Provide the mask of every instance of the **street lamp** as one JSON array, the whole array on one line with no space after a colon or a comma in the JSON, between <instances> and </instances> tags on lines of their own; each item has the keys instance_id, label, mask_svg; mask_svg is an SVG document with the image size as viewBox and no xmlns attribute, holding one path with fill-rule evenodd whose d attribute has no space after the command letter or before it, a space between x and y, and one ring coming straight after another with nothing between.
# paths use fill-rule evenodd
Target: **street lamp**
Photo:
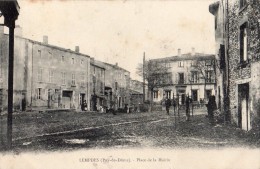
<instances>
[{"instance_id":1,"label":"street lamp","mask_svg":"<svg viewBox=\"0 0 260 169\"><path fill-rule=\"evenodd\" d=\"M20 8L18 4L17 0L13 0L11 1L0 1L0 6L1 16L4 16L4 25L8 27L9 29L9 51L8 78L8 108L7 127L7 147L9 150L12 146L12 123L13 103L13 81L14 61L14 35L15 21L18 17Z\"/></svg>"}]
</instances>

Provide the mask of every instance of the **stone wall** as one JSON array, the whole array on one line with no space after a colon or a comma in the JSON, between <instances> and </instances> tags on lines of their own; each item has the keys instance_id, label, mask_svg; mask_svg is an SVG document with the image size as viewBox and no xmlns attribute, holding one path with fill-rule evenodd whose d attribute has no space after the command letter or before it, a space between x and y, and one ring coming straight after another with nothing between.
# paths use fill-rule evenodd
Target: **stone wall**
<instances>
[{"instance_id":1,"label":"stone wall","mask_svg":"<svg viewBox=\"0 0 260 169\"><path fill-rule=\"evenodd\" d=\"M247 5L241 8L240 8L238 0L230 0L229 3L229 11L228 15L229 23L229 30L228 34L229 42L228 54L229 60L229 87L230 91L229 94L231 114L232 118L232 122L238 123L238 84L249 83L249 108L250 116L252 116L251 120L253 125L255 115L259 114L259 107L253 105L259 102L259 98L255 98L257 97L256 93L259 93L259 76L255 73L259 71L259 53L260 49L259 36L259 23L258 19L260 18L259 8L260 9L259 1L252 0L248 0ZM241 66L240 59L240 25L246 22L248 23L248 64Z\"/></svg>"}]
</instances>

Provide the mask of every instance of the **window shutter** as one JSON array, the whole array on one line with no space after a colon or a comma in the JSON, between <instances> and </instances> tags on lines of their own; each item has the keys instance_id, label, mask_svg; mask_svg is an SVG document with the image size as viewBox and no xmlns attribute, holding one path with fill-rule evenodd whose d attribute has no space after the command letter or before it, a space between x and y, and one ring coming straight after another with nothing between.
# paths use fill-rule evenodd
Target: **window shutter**
<instances>
[{"instance_id":1,"label":"window shutter","mask_svg":"<svg viewBox=\"0 0 260 169\"><path fill-rule=\"evenodd\" d=\"M37 99L38 99L38 89L37 88L35 89L34 98Z\"/></svg>"}]
</instances>

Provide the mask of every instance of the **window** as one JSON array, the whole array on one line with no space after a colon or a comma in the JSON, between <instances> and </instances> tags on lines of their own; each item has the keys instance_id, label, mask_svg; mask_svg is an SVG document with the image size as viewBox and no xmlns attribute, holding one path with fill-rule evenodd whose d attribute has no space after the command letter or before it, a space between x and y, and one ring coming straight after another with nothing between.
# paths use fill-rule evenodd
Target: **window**
<instances>
[{"instance_id":1,"label":"window","mask_svg":"<svg viewBox=\"0 0 260 169\"><path fill-rule=\"evenodd\" d=\"M62 62L66 61L65 60L64 56L62 56L61 59Z\"/></svg>"},{"instance_id":2,"label":"window","mask_svg":"<svg viewBox=\"0 0 260 169\"><path fill-rule=\"evenodd\" d=\"M173 83L172 80L172 74L170 73L168 73L165 75L166 77L165 76L166 84L172 84Z\"/></svg>"},{"instance_id":3,"label":"window","mask_svg":"<svg viewBox=\"0 0 260 169\"><path fill-rule=\"evenodd\" d=\"M83 59L81 59L80 63L82 66L83 63Z\"/></svg>"},{"instance_id":4,"label":"window","mask_svg":"<svg viewBox=\"0 0 260 169\"><path fill-rule=\"evenodd\" d=\"M184 62L183 61L179 61L178 63L178 67L184 67Z\"/></svg>"},{"instance_id":5,"label":"window","mask_svg":"<svg viewBox=\"0 0 260 169\"><path fill-rule=\"evenodd\" d=\"M50 69L49 72L49 82L52 83L53 81L53 79L54 73L52 69Z\"/></svg>"},{"instance_id":6,"label":"window","mask_svg":"<svg viewBox=\"0 0 260 169\"><path fill-rule=\"evenodd\" d=\"M178 73L179 78L178 83L179 84L184 84L184 73Z\"/></svg>"},{"instance_id":7,"label":"window","mask_svg":"<svg viewBox=\"0 0 260 169\"><path fill-rule=\"evenodd\" d=\"M62 84L66 84L66 76L65 72L63 72L61 73L62 79Z\"/></svg>"},{"instance_id":8,"label":"window","mask_svg":"<svg viewBox=\"0 0 260 169\"><path fill-rule=\"evenodd\" d=\"M167 69L171 67L170 63L166 62L165 63L165 68L167 68Z\"/></svg>"},{"instance_id":9,"label":"window","mask_svg":"<svg viewBox=\"0 0 260 169\"><path fill-rule=\"evenodd\" d=\"M38 81L41 82L42 82L42 78L43 68L39 68L38 71Z\"/></svg>"},{"instance_id":10,"label":"window","mask_svg":"<svg viewBox=\"0 0 260 169\"><path fill-rule=\"evenodd\" d=\"M36 95L37 99L42 99L42 90L43 89L39 88L38 87Z\"/></svg>"},{"instance_id":11,"label":"window","mask_svg":"<svg viewBox=\"0 0 260 169\"><path fill-rule=\"evenodd\" d=\"M49 55L50 59L53 59L53 56L51 52L49 52Z\"/></svg>"},{"instance_id":12,"label":"window","mask_svg":"<svg viewBox=\"0 0 260 169\"><path fill-rule=\"evenodd\" d=\"M72 77L72 85L75 85L75 74L73 72Z\"/></svg>"},{"instance_id":13,"label":"window","mask_svg":"<svg viewBox=\"0 0 260 169\"><path fill-rule=\"evenodd\" d=\"M42 57L41 50L38 50L38 55L40 59Z\"/></svg>"},{"instance_id":14,"label":"window","mask_svg":"<svg viewBox=\"0 0 260 169\"><path fill-rule=\"evenodd\" d=\"M76 63L75 62L75 58L72 58L72 64Z\"/></svg>"},{"instance_id":15,"label":"window","mask_svg":"<svg viewBox=\"0 0 260 169\"><path fill-rule=\"evenodd\" d=\"M198 72L196 71L192 71L191 74L191 82L194 83L198 83Z\"/></svg>"},{"instance_id":16,"label":"window","mask_svg":"<svg viewBox=\"0 0 260 169\"><path fill-rule=\"evenodd\" d=\"M197 67L198 65L197 61L191 61L191 67Z\"/></svg>"},{"instance_id":17,"label":"window","mask_svg":"<svg viewBox=\"0 0 260 169\"><path fill-rule=\"evenodd\" d=\"M118 82L115 82L115 90L117 90L118 86Z\"/></svg>"},{"instance_id":18,"label":"window","mask_svg":"<svg viewBox=\"0 0 260 169\"><path fill-rule=\"evenodd\" d=\"M103 87L104 83L102 82L100 82L100 93L103 94L104 90L104 85Z\"/></svg>"},{"instance_id":19,"label":"window","mask_svg":"<svg viewBox=\"0 0 260 169\"><path fill-rule=\"evenodd\" d=\"M171 97L171 91L165 91L165 95L167 99L170 99Z\"/></svg>"},{"instance_id":20,"label":"window","mask_svg":"<svg viewBox=\"0 0 260 169\"><path fill-rule=\"evenodd\" d=\"M247 3L246 0L239 0L240 2L240 9L244 7L244 5L245 7Z\"/></svg>"},{"instance_id":21,"label":"window","mask_svg":"<svg viewBox=\"0 0 260 169\"><path fill-rule=\"evenodd\" d=\"M212 83L213 81L213 72L214 71L210 70L205 72L206 74L206 82Z\"/></svg>"},{"instance_id":22,"label":"window","mask_svg":"<svg viewBox=\"0 0 260 169\"><path fill-rule=\"evenodd\" d=\"M157 99L158 97L158 91L153 91L153 98Z\"/></svg>"},{"instance_id":23,"label":"window","mask_svg":"<svg viewBox=\"0 0 260 169\"><path fill-rule=\"evenodd\" d=\"M205 65L207 66L211 66L212 64L212 60L205 60Z\"/></svg>"},{"instance_id":24,"label":"window","mask_svg":"<svg viewBox=\"0 0 260 169\"><path fill-rule=\"evenodd\" d=\"M198 101L198 90L192 90L191 94L192 94L191 98L192 96L192 101Z\"/></svg>"},{"instance_id":25,"label":"window","mask_svg":"<svg viewBox=\"0 0 260 169\"><path fill-rule=\"evenodd\" d=\"M247 23L246 23L242 25L241 24L240 31L240 63L242 63L246 62L248 58L247 54L247 50L248 40L247 41L248 36L247 27Z\"/></svg>"},{"instance_id":26,"label":"window","mask_svg":"<svg viewBox=\"0 0 260 169\"><path fill-rule=\"evenodd\" d=\"M206 96L208 100L209 98L212 94L212 90L206 90Z\"/></svg>"},{"instance_id":27,"label":"window","mask_svg":"<svg viewBox=\"0 0 260 169\"><path fill-rule=\"evenodd\" d=\"M84 86L85 84L85 76L82 72L81 77L81 86Z\"/></svg>"}]
</instances>

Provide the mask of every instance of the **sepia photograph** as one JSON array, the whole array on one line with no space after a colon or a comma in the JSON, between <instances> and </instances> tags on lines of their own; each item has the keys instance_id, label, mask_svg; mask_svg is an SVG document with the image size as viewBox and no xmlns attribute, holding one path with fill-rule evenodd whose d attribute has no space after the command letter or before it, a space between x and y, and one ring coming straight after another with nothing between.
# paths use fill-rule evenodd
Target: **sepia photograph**
<instances>
[{"instance_id":1,"label":"sepia photograph","mask_svg":"<svg viewBox=\"0 0 260 169\"><path fill-rule=\"evenodd\" d=\"M0 0L0 169L127 169L250 169L260 169L260 0Z\"/></svg>"}]
</instances>

